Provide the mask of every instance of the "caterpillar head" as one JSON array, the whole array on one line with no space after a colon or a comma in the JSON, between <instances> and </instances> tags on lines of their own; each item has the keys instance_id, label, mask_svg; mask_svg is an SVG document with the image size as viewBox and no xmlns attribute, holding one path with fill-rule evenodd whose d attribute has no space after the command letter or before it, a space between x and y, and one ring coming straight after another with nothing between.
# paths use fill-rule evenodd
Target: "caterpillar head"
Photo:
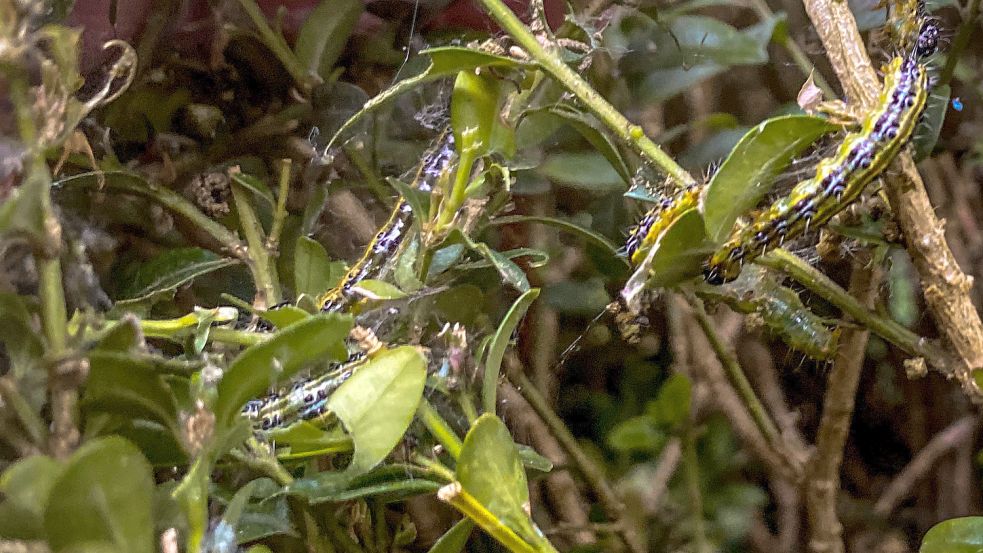
<instances>
[{"instance_id":1,"label":"caterpillar head","mask_svg":"<svg viewBox=\"0 0 983 553\"><path fill-rule=\"evenodd\" d=\"M914 55L918 58L924 58L932 55L937 52L940 35L940 25L937 19L928 19L923 22L917 38L914 50Z\"/></svg>"}]
</instances>

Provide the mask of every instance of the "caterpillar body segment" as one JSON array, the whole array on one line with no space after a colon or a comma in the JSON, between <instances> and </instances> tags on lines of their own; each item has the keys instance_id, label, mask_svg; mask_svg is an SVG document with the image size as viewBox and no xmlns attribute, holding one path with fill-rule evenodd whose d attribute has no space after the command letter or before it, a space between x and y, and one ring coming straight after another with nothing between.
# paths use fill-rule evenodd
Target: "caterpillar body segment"
<instances>
[{"instance_id":1,"label":"caterpillar body segment","mask_svg":"<svg viewBox=\"0 0 983 553\"><path fill-rule=\"evenodd\" d=\"M350 292L361 280L378 278L384 271L389 261L393 259L402 246L412 224L413 212L408 200L401 197L397 202L386 221L380 228L361 256L351 267L337 285L320 296L317 302L322 312L345 312L356 298ZM447 129L438 138L436 146L426 153L411 180L413 187L425 191L430 191L443 178L455 157L454 141L453 134Z\"/></svg>"},{"instance_id":2,"label":"caterpillar body segment","mask_svg":"<svg viewBox=\"0 0 983 553\"><path fill-rule=\"evenodd\" d=\"M674 198L665 198L648 210L639 222L631 230L625 246L626 254L633 266L638 266L645 258L648 252L658 239L661 234L684 212L697 206L705 185L693 185L682 190Z\"/></svg>"},{"instance_id":3,"label":"caterpillar body segment","mask_svg":"<svg viewBox=\"0 0 983 553\"><path fill-rule=\"evenodd\" d=\"M749 225L735 231L731 238L712 255L705 266L704 277L710 284L720 284L733 280L739 275L742 265L778 246L785 240L801 235L811 226L821 225L854 201L871 181L885 170L912 136L928 98L928 76L926 66L920 63L920 55L894 58L889 66L877 108L865 117L860 130L847 135L835 155L820 162L813 177L796 185L788 195L778 200L755 217ZM927 51L934 39L930 37L932 26L924 40L919 40Z\"/></svg>"},{"instance_id":4,"label":"caterpillar body segment","mask_svg":"<svg viewBox=\"0 0 983 553\"><path fill-rule=\"evenodd\" d=\"M255 431L261 433L288 426L297 421L315 419L325 413L328 399L334 391L350 377L361 366L367 361L368 357L363 352L355 352L345 362L332 364L330 368L316 377L298 381L286 388L277 391L267 396L247 402L241 413L251 421Z\"/></svg>"}]
</instances>

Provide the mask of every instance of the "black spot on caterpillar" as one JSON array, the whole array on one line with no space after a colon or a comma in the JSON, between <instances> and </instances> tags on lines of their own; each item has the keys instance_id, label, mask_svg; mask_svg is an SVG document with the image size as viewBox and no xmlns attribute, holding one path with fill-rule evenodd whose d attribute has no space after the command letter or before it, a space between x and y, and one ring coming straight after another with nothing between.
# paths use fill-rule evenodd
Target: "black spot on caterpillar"
<instances>
[{"instance_id":1,"label":"black spot on caterpillar","mask_svg":"<svg viewBox=\"0 0 983 553\"><path fill-rule=\"evenodd\" d=\"M928 97L928 71L921 58L934 52L938 38L938 26L933 19L923 24L911 54L894 58L888 68L878 104L864 119L859 131L848 134L834 156L821 160L813 177L796 185L788 195L778 200L761 212L747 225L734 231L731 236L709 259L704 269L704 277L710 284L719 284L733 280L740 274L742 265L780 245L786 240L807 232L809 227L823 224L855 200L870 182L887 168L911 137Z\"/></svg>"},{"instance_id":2,"label":"black spot on caterpillar","mask_svg":"<svg viewBox=\"0 0 983 553\"><path fill-rule=\"evenodd\" d=\"M380 228L361 256L353 265L337 285L323 294L317 300L322 312L339 312L347 310L354 298L351 291L361 280L375 278L395 255L403 243L412 222L413 213L409 202L404 198L399 198L387 220ZM455 155L453 133L447 128L439 137L436 144L423 158L412 179L412 187L428 192L445 172Z\"/></svg>"}]
</instances>

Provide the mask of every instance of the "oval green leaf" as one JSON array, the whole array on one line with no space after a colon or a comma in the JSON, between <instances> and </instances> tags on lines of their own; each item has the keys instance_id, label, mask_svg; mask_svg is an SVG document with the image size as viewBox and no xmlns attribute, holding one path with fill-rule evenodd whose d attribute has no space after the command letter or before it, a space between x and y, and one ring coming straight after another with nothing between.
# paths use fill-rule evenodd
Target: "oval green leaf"
<instances>
[{"instance_id":1,"label":"oval green leaf","mask_svg":"<svg viewBox=\"0 0 983 553\"><path fill-rule=\"evenodd\" d=\"M222 429L231 426L242 407L249 399L259 396L275 382L288 378L309 364L319 361L343 361L348 355L344 340L352 326L351 316L330 313L316 315L288 327L264 342L247 348L230 365L217 388L218 395L214 407L217 426Z\"/></svg>"},{"instance_id":2,"label":"oval green leaf","mask_svg":"<svg viewBox=\"0 0 983 553\"><path fill-rule=\"evenodd\" d=\"M983 553L983 517L974 516L950 519L939 523L930 529L923 539L919 553Z\"/></svg>"},{"instance_id":3,"label":"oval green leaf","mask_svg":"<svg viewBox=\"0 0 983 553\"><path fill-rule=\"evenodd\" d=\"M123 287L118 299L125 300L141 300L160 293L174 290L198 277L238 263L237 259L223 258L210 251L199 248L192 247L171 249L137 267Z\"/></svg>"},{"instance_id":4,"label":"oval green leaf","mask_svg":"<svg viewBox=\"0 0 983 553\"><path fill-rule=\"evenodd\" d=\"M421 399L426 378L426 360L417 348L410 346L402 346L378 353L364 366L354 373L328 400L328 410L336 414L350 434L355 445L355 453L345 473L350 476L363 473L373 468L389 454L403 436L413 418Z\"/></svg>"},{"instance_id":5,"label":"oval green leaf","mask_svg":"<svg viewBox=\"0 0 983 553\"><path fill-rule=\"evenodd\" d=\"M113 550L131 553L151 553L155 551L153 518L151 505L154 486L150 465L133 444L119 437L107 437L88 442L71 456L64 471L52 487L45 513L45 528L50 547L56 552L79 546L91 542L107 542L113 545Z\"/></svg>"},{"instance_id":6,"label":"oval green leaf","mask_svg":"<svg viewBox=\"0 0 983 553\"><path fill-rule=\"evenodd\" d=\"M794 158L800 154L821 136L841 128L822 118L805 115L792 115L768 119L744 135L715 174L705 192L702 208L707 234L716 244L722 242L731 231L736 219L758 204L770 190L775 177L785 169Z\"/></svg>"}]
</instances>

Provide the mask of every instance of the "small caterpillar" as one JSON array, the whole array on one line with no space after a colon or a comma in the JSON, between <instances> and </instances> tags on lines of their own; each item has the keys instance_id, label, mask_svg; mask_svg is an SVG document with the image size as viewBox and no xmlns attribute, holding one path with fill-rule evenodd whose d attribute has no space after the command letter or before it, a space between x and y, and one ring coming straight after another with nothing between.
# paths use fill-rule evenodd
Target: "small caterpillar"
<instances>
[{"instance_id":1,"label":"small caterpillar","mask_svg":"<svg viewBox=\"0 0 983 553\"><path fill-rule=\"evenodd\" d=\"M312 420L324 414L328 399L332 393L352 375L368 359L363 352L355 352L345 362L332 364L331 368L318 377L297 381L288 388L276 392L264 397L247 402L242 411L242 415L251 420L256 432L267 432L303 420Z\"/></svg>"},{"instance_id":2,"label":"small caterpillar","mask_svg":"<svg viewBox=\"0 0 983 553\"><path fill-rule=\"evenodd\" d=\"M725 286L701 286L696 293L703 299L726 304L736 312L756 315L771 334L779 338L790 347L815 360L829 360L835 352L840 332L839 328L831 328L831 322L815 314L805 306L797 293L790 288L781 285L771 277L763 267L752 267L753 271L745 271L741 278Z\"/></svg>"},{"instance_id":3,"label":"small caterpillar","mask_svg":"<svg viewBox=\"0 0 983 553\"><path fill-rule=\"evenodd\" d=\"M820 161L813 177L796 185L788 196L781 198L755 217L749 225L736 229L729 239L709 259L704 269L704 277L709 284L721 284L735 279L740 273L743 264L782 244L786 240L808 231L810 225L821 225L854 201L871 181L887 168L911 137L926 103L928 95L928 71L921 59L935 52L939 33L935 20L924 21L911 54L897 57L889 64L878 107L866 116L859 131L848 134L835 155Z\"/></svg>"},{"instance_id":4,"label":"small caterpillar","mask_svg":"<svg viewBox=\"0 0 983 553\"><path fill-rule=\"evenodd\" d=\"M353 265L337 285L320 296L317 302L322 312L340 312L348 309L354 299L351 290L362 280L378 277L403 243L412 221L413 213L409 202L404 198L399 198L386 222L382 225L364 251L363 255ZM447 128L439 137L435 146L423 158L412 180L413 188L429 192L434 185L445 173L455 154L453 133Z\"/></svg>"},{"instance_id":5,"label":"small caterpillar","mask_svg":"<svg viewBox=\"0 0 983 553\"><path fill-rule=\"evenodd\" d=\"M633 266L639 265L645 258L649 249L654 245L663 231L681 214L687 210L696 206L703 191L703 185L694 185L681 190L675 197L663 199L648 210L638 223L631 229L625 247L626 255Z\"/></svg>"}]
</instances>

